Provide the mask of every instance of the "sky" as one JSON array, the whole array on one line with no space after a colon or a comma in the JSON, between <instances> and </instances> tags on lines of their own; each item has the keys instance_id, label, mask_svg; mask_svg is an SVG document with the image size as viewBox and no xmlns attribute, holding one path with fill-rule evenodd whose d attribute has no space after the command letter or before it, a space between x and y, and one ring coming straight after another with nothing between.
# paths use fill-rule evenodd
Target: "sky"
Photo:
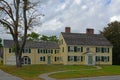
<instances>
[{"instance_id":1,"label":"sky","mask_svg":"<svg viewBox=\"0 0 120 80\"><path fill-rule=\"evenodd\" d=\"M61 32L64 32L65 27L71 27L71 32L76 33L85 33L87 27L88 28L93 28L96 34L98 34L100 30L101 32L105 26L106 27L108 23L115 21L115 20L120 21L120 9L119 4L120 6L120 0L41 0L41 3L39 9L40 12L45 15L41 20L42 24L37 26L32 30L42 35L49 35L47 36L55 35L59 36ZM2 38L9 38L11 37L6 34L3 35L1 34L5 31L1 32L3 28L0 28L0 38L2 35Z\"/></svg>"}]
</instances>

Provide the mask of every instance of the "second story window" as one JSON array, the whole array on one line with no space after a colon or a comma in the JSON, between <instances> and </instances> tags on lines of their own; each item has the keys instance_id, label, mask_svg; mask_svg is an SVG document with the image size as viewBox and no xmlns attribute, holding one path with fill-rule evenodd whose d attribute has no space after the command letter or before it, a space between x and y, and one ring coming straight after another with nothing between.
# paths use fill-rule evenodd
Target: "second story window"
<instances>
[{"instance_id":1,"label":"second story window","mask_svg":"<svg viewBox=\"0 0 120 80\"><path fill-rule=\"evenodd\" d=\"M68 46L68 52L74 52L74 46Z\"/></svg>"},{"instance_id":2,"label":"second story window","mask_svg":"<svg viewBox=\"0 0 120 80\"><path fill-rule=\"evenodd\" d=\"M83 47L77 46L68 46L68 52L83 52Z\"/></svg>"},{"instance_id":3,"label":"second story window","mask_svg":"<svg viewBox=\"0 0 120 80\"><path fill-rule=\"evenodd\" d=\"M59 51L57 48L55 51L55 54L60 52Z\"/></svg>"},{"instance_id":4,"label":"second story window","mask_svg":"<svg viewBox=\"0 0 120 80\"><path fill-rule=\"evenodd\" d=\"M109 53L109 48L101 47L96 47L96 53Z\"/></svg>"},{"instance_id":5,"label":"second story window","mask_svg":"<svg viewBox=\"0 0 120 80\"><path fill-rule=\"evenodd\" d=\"M23 53L31 53L31 49L29 48L24 48L23 51Z\"/></svg>"},{"instance_id":6,"label":"second story window","mask_svg":"<svg viewBox=\"0 0 120 80\"><path fill-rule=\"evenodd\" d=\"M13 48L9 48L9 53L14 53L15 51Z\"/></svg>"},{"instance_id":7,"label":"second story window","mask_svg":"<svg viewBox=\"0 0 120 80\"><path fill-rule=\"evenodd\" d=\"M42 49L38 49L38 53L43 53L43 50Z\"/></svg>"},{"instance_id":8,"label":"second story window","mask_svg":"<svg viewBox=\"0 0 120 80\"><path fill-rule=\"evenodd\" d=\"M64 47L62 47L62 52L64 52Z\"/></svg>"}]
</instances>

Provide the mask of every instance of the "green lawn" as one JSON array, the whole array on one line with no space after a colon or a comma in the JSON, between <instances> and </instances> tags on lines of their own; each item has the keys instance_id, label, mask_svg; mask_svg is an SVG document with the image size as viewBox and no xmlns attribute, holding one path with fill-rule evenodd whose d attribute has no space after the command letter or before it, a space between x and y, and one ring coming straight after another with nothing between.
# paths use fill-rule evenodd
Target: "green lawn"
<instances>
[{"instance_id":1,"label":"green lawn","mask_svg":"<svg viewBox=\"0 0 120 80\"><path fill-rule=\"evenodd\" d=\"M74 78L87 77L100 76L105 76L116 75L120 75L120 66L102 66L101 65L102 69L96 70L81 70L75 71L63 72L50 75L48 76L60 79L70 78Z\"/></svg>"},{"instance_id":2,"label":"green lawn","mask_svg":"<svg viewBox=\"0 0 120 80\"><path fill-rule=\"evenodd\" d=\"M17 68L14 66L4 66L0 65L0 69L2 69L2 70L11 74L22 78L26 80L41 80L43 79L39 79L38 76L41 74L45 73L58 71L71 70L77 70L75 71L63 72L50 75L52 77L63 79L64 78L76 78L81 77L92 76L107 75L117 75L119 74L120 76L120 66L101 66L104 68L100 70L95 70L93 69L97 69L93 66L82 66L72 65L74 66L68 65L69 66L65 65L30 65L24 66L21 68ZM93 70L91 70L92 68Z\"/></svg>"}]
</instances>

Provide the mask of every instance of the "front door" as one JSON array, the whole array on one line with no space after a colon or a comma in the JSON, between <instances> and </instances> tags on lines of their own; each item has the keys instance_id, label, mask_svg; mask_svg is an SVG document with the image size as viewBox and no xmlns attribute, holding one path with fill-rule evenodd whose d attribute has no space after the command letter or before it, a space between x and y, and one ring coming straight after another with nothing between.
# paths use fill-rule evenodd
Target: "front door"
<instances>
[{"instance_id":1,"label":"front door","mask_svg":"<svg viewBox=\"0 0 120 80\"><path fill-rule=\"evenodd\" d=\"M88 65L92 65L93 63L93 57L94 56L90 55L88 57Z\"/></svg>"},{"instance_id":2,"label":"front door","mask_svg":"<svg viewBox=\"0 0 120 80\"><path fill-rule=\"evenodd\" d=\"M51 64L51 56L48 56L48 64Z\"/></svg>"},{"instance_id":3,"label":"front door","mask_svg":"<svg viewBox=\"0 0 120 80\"><path fill-rule=\"evenodd\" d=\"M86 65L95 65L95 55L92 53L87 53L85 58L86 62Z\"/></svg>"},{"instance_id":4,"label":"front door","mask_svg":"<svg viewBox=\"0 0 120 80\"><path fill-rule=\"evenodd\" d=\"M31 61L29 57L28 56L24 56L23 59L23 63L24 65L29 64L31 64Z\"/></svg>"}]
</instances>

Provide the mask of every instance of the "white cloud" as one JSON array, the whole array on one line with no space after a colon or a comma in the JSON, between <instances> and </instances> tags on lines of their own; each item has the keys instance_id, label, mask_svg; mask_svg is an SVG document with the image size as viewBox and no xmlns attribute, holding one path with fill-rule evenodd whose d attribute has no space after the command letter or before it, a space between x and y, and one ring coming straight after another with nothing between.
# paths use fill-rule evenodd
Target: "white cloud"
<instances>
[{"instance_id":1,"label":"white cloud","mask_svg":"<svg viewBox=\"0 0 120 80\"><path fill-rule=\"evenodd\" d=\"M86 28L94 28L96 33L97 33L105 27L110 21L119 20L120 20L120 7L118 7L120 4L120 0L62 0L44 0L40 0L44 3L40 3L43 5L42 8L45 15L43 19L42 20L43 23L41 27L37 28L34 29L41 34L56 34L56 35L60 33L62 31L64 31L65 26L70 26L72 28L72 32L85 32Z\"/></svg>"},{"instance_id":2,"label":"white cloud","mask_svg":"<svg viewBox=\"0 0 120 80\"><path fill-rule=\"evenodd\" d=\"M84 5L80 8L82 8L82 10L84 10L88 8L86 5Z\"/></svg>"},{"instance_id":3,"label":"white cloud","mask_svg":"<svg viewBox=\"0 0 120 80\"><path fill-rule=\"evenodd\" d=\"M119 14L120 8L117 6L120 4L120 0L113 1L109 1L107 2L104 0L91 0L93 1L89 0L65 0L63 4L63 2L61 3L58 1L53 1L51 0L51 4L50 2L50 0L48 4L46 4L47 8L46 6L46 15L44 19L45 23L43 23L43 27L44 25L46 29L47 28L52 31L54 30L55 32L53 33L58 33L58 32L60 33L61 31L57 29L63 28L60 30L64 30L65 25L66 26L70 26L72 28L73 32L83 32L87 29L85 28L94 28L96 33L98 33L100 29L101 30L109 23L111 16L115 15L115 16ZM39 31L42 33L43 31ZM55 21L53 20L56 19ZM47 29L47 31L46 34L48 31ZM41 29L43 29L42 27ZM51 23L53 24L50 24ZM58 27L59 26L61 27ZM59 28L56 28L57 27ZM45 29L44 31L45 32Z\"/></svg>"},{"instance_id":4,"label":"white cloud","mask_svg":"<svg viewBox=\"0 0 120 80\"><path fill-rule=\"evenodd\" d=\"M114 16L113 15L110 19L110 22L116 21L120 21L120 15L116 16L118 15Z\"/></svg>"},{"instance_id":5,"label":"white cloud","mask_svg":"<svg viewBox=\"0 0 120 80\"><path fill-rule=\"evenodd\" d=\"M57 7L59 8L56 9L56 13L57 12L61 10L64 10L66 8L66 4L63 4Z\"/></svg>"},{"instance_id":6,"label":"white cloud","mask_svg":"<svg viewBox=\"0 0 120 80\"><path fill-rule=\"evenodd\" d=\"M81 2L81 0L73 0L77 3L75 4L80 4Z\"/></svg>"}]
</instances>

